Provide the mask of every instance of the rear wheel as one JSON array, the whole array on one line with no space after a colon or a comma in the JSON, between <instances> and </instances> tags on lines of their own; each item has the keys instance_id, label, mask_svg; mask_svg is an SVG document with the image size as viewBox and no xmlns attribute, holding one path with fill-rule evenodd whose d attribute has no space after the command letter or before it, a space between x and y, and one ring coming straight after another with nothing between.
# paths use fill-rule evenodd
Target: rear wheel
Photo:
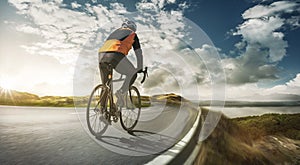
<instances>
[{"instance_id":1,"label":"rear wheel","mask_svg":"<svg viewBox=\"0 0 300 165\"><path fill-rule=\"evenodd\" d=\"M137 88L133 86L131 86L130 89L124 99L124 103L125 103L123 107L119 107L121 108L121 112L120 119L122 127L126 130L129 131L133 130L137 123L140 115L141 107L141 101L140 94Z\"/></svg>"},{"instance_id":2,"label":"rear wheel","mask_svg":"<svg viewBox=\"0 0 300 165\"><path fill-rule=\"evenodd\" d=\"M107 113L109 107L108 104L110 100L107 96L107 89L101 84L94 88L90 96L88 103L86 114L86 118L89 131L95 136L103 134L106 130L108 126L110 117L110 113Z\"/></svg>"}]
</instances>

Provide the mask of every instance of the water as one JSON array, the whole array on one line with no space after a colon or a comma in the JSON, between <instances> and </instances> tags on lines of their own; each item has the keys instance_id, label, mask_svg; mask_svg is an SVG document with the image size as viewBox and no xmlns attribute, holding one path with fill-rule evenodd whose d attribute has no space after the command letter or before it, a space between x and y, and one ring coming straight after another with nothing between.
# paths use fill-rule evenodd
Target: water
<instances>
[{"instance_id":1,"label":"water","mask_svg":"<svg viewBox=\"0 0 300 165\"><path fill-rule=\"evenodd\" d=\"M282 106L278 107L224 107L222 111L227 117L232 118L250 116L254 116L261 115L269 113L287 114L300 113L300 106ZM209 108L212 109L213 111L213 108ZM208 108L210 107L205 107Z\"/></svg>"}]
</instances>

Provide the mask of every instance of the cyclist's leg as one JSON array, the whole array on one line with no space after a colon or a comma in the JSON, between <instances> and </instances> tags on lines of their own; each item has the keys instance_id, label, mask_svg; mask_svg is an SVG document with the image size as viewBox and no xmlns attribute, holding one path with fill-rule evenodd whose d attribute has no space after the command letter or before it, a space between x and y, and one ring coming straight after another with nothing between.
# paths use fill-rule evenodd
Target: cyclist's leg
<instances>
[{"instance_id":1,"label":"cyclist's leg","mask_svg":"<svg viewBox=\"0 0 300 165\"><path fill-rule=\"evenodd\" d=\"M99 63L100 77L102 81L102 84L106 84L108 80L108 76L109 72L107 63L109 63L109 59L107 57L106 53L99 53Z\"/></svg>"},{"instance_id":2,"label":"cyclist's leg","mask_svg":"<svg viewBox=\"0 0 300 165\"><path fill-rule=\"evenodd\" d=\"M105 54L106 53L100 53L99 56L99 65L100 75L102 82L102 84L106 84L108 80L108 76L110 71L109 70L108 64L107 62L109 59L108 60ZM101 99L104 95L106 95L105 91L102 90L100 96ZM101 104L100 102L101 106L104 106L105 105L105 101L107 100L103 99L102 98Z\"/></svg>"},{"instance_id":3,"label":"cyclist's leg","mask_svg":"<svg viewBox=\"0 0 300 165\"><path fill-rule=\"evenodd\" d=\"M118 73L126 75L125 81L124 82L120 89L121 89L123 93L128 91L130 86L133 84L137 77L136 70L132 63L125 57L118 63L118 64L115 69Z\"/></svg>"}]
</instances>

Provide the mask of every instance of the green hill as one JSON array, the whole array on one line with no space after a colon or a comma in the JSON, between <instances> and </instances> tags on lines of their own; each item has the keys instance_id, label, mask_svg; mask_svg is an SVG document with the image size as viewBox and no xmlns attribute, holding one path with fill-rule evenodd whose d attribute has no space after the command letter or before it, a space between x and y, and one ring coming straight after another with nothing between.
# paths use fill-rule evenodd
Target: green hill
<instances>
[{"instance_id":1,"label":"green hill","mask_svg":"<svg viewBox=\"0 0 300 165\"><path fill-rule=\"evenodd\" d=\"M6 91L0 87L0 105L4 105L23 106L37 106L58 107L73 107L75 106L86 107L88 102L89 96L75 96L77 97L69 96L46 96L40 97L34 94L23 92L16 91L14 90ZM146 107L151 106L150 97L148 96L141 96L142 106L142 107Z\"/></svg>"},{"instance_id":2,"label":"green hill","mask_svg":"<svg viewBox=\"0 0 300 165\"><path fill-rule=\"evenodd\" d=\"M6 91L0 87L0 105L6 105L25 106L45 106L64 107L73 107L74 105L73 101L73 97L52 96L48 96L40 97L36 95L30 93L24 92L15 91L15 90Z\"/></svg>"}]
</instances>

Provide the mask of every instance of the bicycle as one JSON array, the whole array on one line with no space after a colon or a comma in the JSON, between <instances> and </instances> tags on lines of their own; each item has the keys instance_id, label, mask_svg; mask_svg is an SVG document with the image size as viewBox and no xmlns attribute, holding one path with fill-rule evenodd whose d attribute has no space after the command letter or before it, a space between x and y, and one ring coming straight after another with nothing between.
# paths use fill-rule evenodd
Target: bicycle
<instances>
[{"instance_id":1,"label":"bicycle","mask_svg":"<svg viewBox=\"0 0 300 165\"><path fill-rule=\"evenodd\" d=\"M119 79L113 80L113 67L108 63L109 70L108 77L108 81L104 84L100 84L95 87L91 93L88 103L86 115L87 122L88 128L91 133L96 136L103 134L112 121L116 123L120 117L120 121L122 128L128 132L134 129L137 123L140 116L141 106L141 99L139 91L135 86L130 86L128 91L123 100L124 104L120 105L117 100L117 103L114 102L113 89L113 82L117 82L125 80L122 74ZM144 73L141 83L144 83L146 76L148 76L147 71L147 66L141 73ZM101 102L105 102L104 106L101 106Z\"/></svg>"}]
</instances>

